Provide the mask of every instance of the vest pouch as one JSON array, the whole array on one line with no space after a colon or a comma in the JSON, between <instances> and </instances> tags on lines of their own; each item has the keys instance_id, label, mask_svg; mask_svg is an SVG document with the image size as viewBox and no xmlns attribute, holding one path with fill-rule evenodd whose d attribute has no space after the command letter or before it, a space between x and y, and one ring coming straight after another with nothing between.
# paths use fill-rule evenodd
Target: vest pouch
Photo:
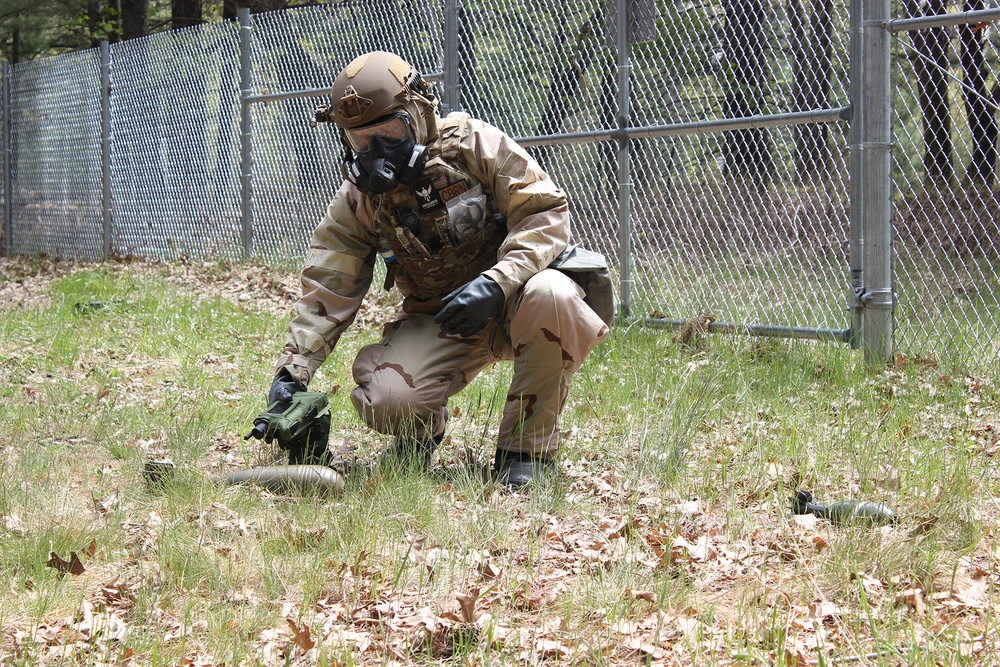
<instances>
[{"instance_id":1,"label":"vest pouch","mask_svg":"<svg viewBox=\"0 0 1000 667\"><path fill-rule=\"evenodd\" d=\"M476 185L475 187L447 202L449 235L453 245L460 245L485 228L488 215L488 198L482 191L482 185Z\"/></svg>"},{"instance_id":2,"label":"vest pouch","mask_svg":"<svg viewBox=\"0 0 1000 667\"><path fill-rule=\"evenodd\" d=\"M613 322L615 315L615 300L613 286L606 259L602 254L574 245L569 245L562 253L551 262L548 268L559 270L567 275L585 291L584 300L602 320L610 326Z\"/></svg>"},{"instance_id":3,"label":"vest pouch","mask_svg":"<svg viewBox=\"0 0 1000 667\"><path fill-rule=\"evenodd\" d=\"M407 282L403 310L412 313L437 313L441 307L441 298L495 265L496 261L496 251L505 236L505 231L495 224L490 224L457 247L443 247L430 257L412 256L396 256L401 268L397 282Z\"/></svg>"}]
</instances>

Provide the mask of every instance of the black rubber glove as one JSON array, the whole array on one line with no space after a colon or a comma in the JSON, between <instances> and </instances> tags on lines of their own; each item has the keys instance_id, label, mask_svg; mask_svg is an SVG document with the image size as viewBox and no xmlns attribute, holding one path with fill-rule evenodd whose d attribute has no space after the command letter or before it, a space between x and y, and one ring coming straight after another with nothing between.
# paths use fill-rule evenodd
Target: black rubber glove
<instances>
[{"instance_id":1,"label":"black rubber glove","mask_svg":"<svg viewBox=\"0 0 1000 667\"><path fill-rule=\"evenodd\" d=\"M493 317L497 315L504 302L504 294L500 286L487 276L482 274L465 285L453 291L442 299L444 306L433 319L449 334L470 337L482 331Z\"/></svg>"},{"instance_id":2,"label":"black rubber glove","mask_svg":"<svg viewBox=\"0 0 1000 667\"><path fill-rule=\"evenodd\" d=\"M306 388L292 378L287 369L282 369L275 377L268 396L268 403L269 405L275 402L286 403L291 402L293 394L306 390Z\"/></svg>"}]
</instances>

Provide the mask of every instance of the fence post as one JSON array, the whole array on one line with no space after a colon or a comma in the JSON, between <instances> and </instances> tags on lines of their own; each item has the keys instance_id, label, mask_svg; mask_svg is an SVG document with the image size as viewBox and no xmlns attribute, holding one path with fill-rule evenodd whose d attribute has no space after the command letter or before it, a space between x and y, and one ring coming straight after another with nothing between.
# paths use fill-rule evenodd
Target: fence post
<instances>
[{"instance_id":1,"label":"fence post","mask_svg":"<svg viewBox=\"0 0 1000 667\"><path fill-rule=\"evenodd\" d=\"M110 259L112 251L112 204L111 181L111 127L110 104L111 87L110 76L110 47L108 41L104 40L100 42L101 96L101 167L102 189L102 255L104 260Z\"/></svg>"},{"instance_id":2,"label":"fence post","mask_svg":"<svg viewBox=\"0 0 1000 667\"><path fill-rule=\"evenodd\" d=\"M12 72L12 68L9 62L4 61L2 67L2 89L0 93L2 97L3 147L3 191L4 201L3 208L4 242L4 256L9 256L13 247L12 236L12 157L11 134L11 91L10 80Z\"/></svg>"},{"instance_id":3,"label":"fence post","mask_svg":"<svg viewBox=\"0 0 1000 667\"><path fill-rule=\"evenodd\" d=\"M864 176L862 198L863 240L862 267L864 290L860 298L863 309L862 340L866 362L873 365L883 363L892 356L894 295L893 288L892 209L891 200L891 142L892 138L890 85L891 37L884 24L890 19L890 0L863 0L864 49L863 63L864 71L862 156Z\"/></svg>"},{"instance_id":4,"label":"fence post","mask_svg":"<svg viewBox=\"0 0 1000 667\"><path fill-rule=\"evenodd\" d=\"M850 81L849 94L851 110L849 133L849 171L850 175L849 208L850 241L849 245L850 287L849 301L850 333L848 342L852 349L860 349L863 318L863 306L861 300L864 290L863 261L864 244L863 213L863 175L864 157L862 147L864 132L864 31L861 24L864 0L850 0L849 34L850 38L849 54Z\"/></svg>"},{"instance_id":5,"label":"fence post","mask_svg":"<svg viewBox=\"0 0 1000 667\"><path fill-rule=\"evenodd\" d=\"M618 129L621 134L618 140L618 153L619 255L621 276L619 316L625 319L631 318L631 300L633 283L632 270L630 200L631 191L630 174L630 141L626 131L630 124L630 65L628 21L630 0L617 0L617 42Z\"/></svg>"},{"instance_id":6,"label":"fence post","mask_svg":"<svg viewBox=\"0 0 1000 667\"><path fill-rule=\"evenodd\" d=\"M252 92L251 61L252 57L251 30L251 15L248 7L239 8L240 56L240 69L241 77L240 92L241 114L241 201L243 260L251 259L253 252L252 172L252 119L249 98Z\"/></svg>"},{"instance_id":7,"label":"fence post","mask_svg":"<svg viewBox=\"0 0 1000 667\"><path fill-rule=\"evenodd\" d=\"M445 0L444 60L443 67L443 103L446 112L461 110L460 91L460 84L458 32L459 28L458 13L459 0Z\"/></svg>"}]
</instances>

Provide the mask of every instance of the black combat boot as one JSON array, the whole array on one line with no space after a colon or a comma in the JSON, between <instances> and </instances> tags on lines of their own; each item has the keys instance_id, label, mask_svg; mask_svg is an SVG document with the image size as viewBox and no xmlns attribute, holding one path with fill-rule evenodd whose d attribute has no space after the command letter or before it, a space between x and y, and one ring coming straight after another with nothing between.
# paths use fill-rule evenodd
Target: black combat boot
<instances>
[{"instance_id":1,"label":"black combat boot","mask_svg":"<svg viewBox=\"0 0 1000 667\"><path fill-rule=\"evenodd\" d=\"M532 483L539 484L555 470L555 461L538 455L507 451L497 449L493 469L500 482L515 490Z\"/></svg>"}]
</instances>

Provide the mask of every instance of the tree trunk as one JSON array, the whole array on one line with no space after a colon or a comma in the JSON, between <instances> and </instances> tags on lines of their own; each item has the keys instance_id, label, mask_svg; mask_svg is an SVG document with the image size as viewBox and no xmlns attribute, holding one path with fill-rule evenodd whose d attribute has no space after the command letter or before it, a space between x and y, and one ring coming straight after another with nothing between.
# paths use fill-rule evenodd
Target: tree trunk
<instances>
[{"instance_id":1,"label":"tree trunk","mask_svg":"<svg viewBox=\"0 0 1000 667\"><path fill-rule=\"evenodd\" d=\"M723 113L726 118L739 118L763 113L762 105L767 78L767 66L764 30L764 0L725 0L724 5L726 18L725 49L731 73L723 106ZM773 169L773 160L770 136L766 129L756 128L725 133L724 152L727 176L736 181L759 189L771 182Z\"/></svg>"},{"instance_id":2,"label":"tree trunk","mask_svg":"<svg viewBox=\"0 0 1000 667\"><path fill-rule=\"evenodd\" d=\"M801 111L828 107L832 64L831 44L832 16L832 0L812 0L808 16L801 0L789 0L788 5L794 76L794 110ZM828 139L829 130L827 124L811 124L795 127L795 171L799 179L808 180L822 176L829 171L831 155Z\"/></svg>"},{"instance_id":3,"label":"tree trunk","mask_svg":"<svg viewBox=\"0 0 1000 667\"><path fill-rule=\"evenodd\" d=\"M202 0L171 0L171 27L175 30L202 24L203 23Z\"/></svg>"},{"instance_id":4,"label":"tree trunk","mask_svg":"<svg viewBox=\"0 0 1000 667\"><path fill-rule=\"evenodd\" d=\"M577 99L586 72L596 51L592 42L594 17L583 24L576 36L571 57L566 65L561 67L554 64L550 72L550 83L547 101L536 131L536 135L547 135L559 133L564 129L564 123L570 111L570 103ZM548 152L547 147L537 147L534 152L544 168Z\"/></svg>"},{"instance_id":5,"label":"tree trunk","mask_svg":"<svg viewBox=\"0 0 1000 667\"><path fill-rule=\"evenodd\" d=\"M128 40L148 35L148 10L149 0L121 0L121 23L122 39Z\"/></svg>"},{"instance_id":6,"label":"tree trunk","mask_svg":"<svg viewBox=\"0 0 1000 667\"><path fill-rule=\"evenodd\" d=\"M951 136L951 121L948 98L949 38L947 28L931 28L910 33L913 44L912 62L917 80L919 103L922 115L924 148L923 162L926 180L931 182L950 181L954 175L953 158L954 148ZM907 15L915 16L947 13L945 0L906 0Z\"/></svg>"},{"instance_id":7,"label":"tree trunk","mask_svg":"<svg viewBox=\"0 0 1000 667\"><path fill-rule=\"evenodd\" d=\"M964 73L965 106L971 136L972 148L965 178L973 185L991 187L994 181L997 156L998 127L994 105L987 83L987 73L983 51L983 41L980 26L963 24L959 31L961 46L961 60ZM984 9L983 0L972 0L964 2L966 11Z\"/></svg>"},{"instance_id":8,"label":"tree trunk","mask_svg":"<svg viewBox=\"0 0 1000 667\"><path fill-rule=\"evenodd\" d=\"M618 129L618 121L617 84L615 60L612 54L606 58L607 64L601 68L603 74L601 78L599 107L600 111L600 127L607 129ZM610 202L617 200L618 143L613 141L602 141L599 145L605 167L604 171L607 175L607 188L604 199Z\"/></svg>"}]
</instances>

